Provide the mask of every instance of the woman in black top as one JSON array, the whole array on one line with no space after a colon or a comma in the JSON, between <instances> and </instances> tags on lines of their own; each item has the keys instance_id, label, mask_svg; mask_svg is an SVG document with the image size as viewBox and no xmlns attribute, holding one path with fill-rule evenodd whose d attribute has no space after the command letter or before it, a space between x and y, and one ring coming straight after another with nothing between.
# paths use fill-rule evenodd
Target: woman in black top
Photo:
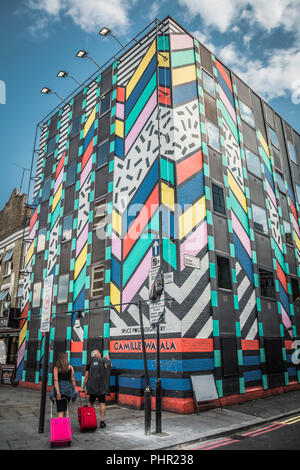
<instances>
[{"instance_id":1,"label":"woman in black top","mask_svg":"<svg viewBox=\"0 0 300 470\"><path fill-rule=\"evenodd\" d=\"M55 368L54 369L54 384L56 391L56 401L57 407L58 417L66 417L67 404L70 400L71 396L68 391L68 394L64 394L65 389L66 390L71 388L67 386L72 384L75 390L76 385L74 377L74 371L73 366L69 365L67 353L63 352L59 353Z\"/></svg>"}]
</instances>

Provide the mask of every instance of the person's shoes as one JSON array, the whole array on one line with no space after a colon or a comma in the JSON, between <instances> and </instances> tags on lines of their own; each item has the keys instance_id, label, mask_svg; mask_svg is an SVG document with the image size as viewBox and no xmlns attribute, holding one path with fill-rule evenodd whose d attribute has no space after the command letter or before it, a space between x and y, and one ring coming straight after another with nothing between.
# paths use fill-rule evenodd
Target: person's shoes
<instances>
[{"instance_id":1,"label":"person's shoes","mask_svg":"<svg viewBox=\"0 0 300 470\"><path fill-rule=\"evenodd\" d=\"M103 421L101 421L100 424L99 428L100 427L101 428L105 428L106 427L106 423Z\"/></svg>"}]
</instances>

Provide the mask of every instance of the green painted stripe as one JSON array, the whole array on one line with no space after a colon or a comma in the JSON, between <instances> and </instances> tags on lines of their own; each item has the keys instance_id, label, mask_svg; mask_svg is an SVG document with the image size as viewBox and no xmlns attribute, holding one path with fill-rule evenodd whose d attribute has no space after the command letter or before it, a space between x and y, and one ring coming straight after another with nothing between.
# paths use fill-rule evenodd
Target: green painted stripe
<instances>
[{"instance_id":1,"label":"green painted stripe","mask_svg":"<svg viewBox=\"0 0 300 470\"><path fill-rule=\"evenodd\" d=\"M194 51L195 50L191 49L190 50L178 51L172 52L171 55L172 67L176 67L193 64L195 63L195 58Z\"/></svg>"},{"instance_id":2,"label":"green painted stripe","mask_svg":"<svg viewBox=\"0 0 300 470\"><path fill-rule=\"evenodd\" d=\"M271 238L271 246L275 253L275 256L281 267L284 273L285 273L285 264L284 257L278 246L273 238Z\"/></svg>"},{"instance_id":3,"label":"green painted stripe","mask_svg":"<svg viewBox=\"0 0 300 470\"><path fill-rule=\"evenodd\" d=\"M85 265L74 283L73 292L73 297L74 301L76 300L82 289L83 288L85 287L86 273L86 265Z\"/></svg>"},{"instance_id":4,"label":"green painted stripe","mask_svg":"<svg viewBox=\"0 0 300 470\"><path fill-rule=\"evenodd\" d=\"M172 184L174 184L174 167L173 163L163 158L161 158L161 166L160 164L161 172L161 177Z\"/></svg>"},{"instance_id":5,"label":"green painted stripe","mask_svg":"<svg viewBox=\"0 0 300 470\"><path fill-rule=\"evenodd\" d=\"M269 160L268 156L262 146L259 146L259 153L262 158L268 169L272 176L272 174L273 174L270 162L270 158Z\"/></svg>"},{"instance_id":6,"label":"green painted stripe","mask_svg":"<svg viewBox=\"0 0 300 470\"><path fill-rule=\"evenodd\" d=\"M163 259L171 266L176 270L177 269L176 258L176 245L168 239L163 239Z\"/></svg>"},{"instance_id":7,"label":"green painted stripe","mask_svg":"<svg viewBox=\"0 0 300 470\"><path fill-rule=\"evenodd\" d=\"M125 129L125 137L128 134L135 122L139 116L143 108L147 102L154 90L156 86L156 72L155 72L145 88L137 102L129 115L126 120Z\"/></svg>"},{"instance_id":8,"label":"green painted stripe","mask_svg":"<svg viewBox=\"0 0 300 470\"><path fill-rule=\"evenodd\" d=\"M60 215L60 203L59 201L51 217L51 221L50 230L52 230L52 229L55 224L57 220Z\"/></svg>"},{"instance_id":9,"label":"green painted stripe","mask_svg":"<svg viewBox=\"0 0 300 470\"><path fill-rule=\"evenodd\" d=\"M238 144L239 142L237 128L234 122L226 108L221 100L218 100L219 107L221 110L224 118L226 122L234 136Z\"/></svg>"},{"instance_id":10,"label":"green painted stripe","mask_svg":"<svg viewBox=\"0 0 300 470\"><path fill-rule=\"evenodd\" d=\"M244 210L239 203L231 189L229 189L230 197L230 203L231 207L239 221L242 225L249 236L250 234L248 220L247 215Z\"/></svg>"}]
</instances>

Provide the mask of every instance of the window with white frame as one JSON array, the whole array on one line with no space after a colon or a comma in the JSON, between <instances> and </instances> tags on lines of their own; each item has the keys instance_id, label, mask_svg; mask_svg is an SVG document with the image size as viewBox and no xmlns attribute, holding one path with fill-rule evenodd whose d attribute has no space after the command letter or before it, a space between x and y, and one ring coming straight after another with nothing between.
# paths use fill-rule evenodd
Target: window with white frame
<instances>
[{"instance_id":1,"label":"window with white frame","mask_svg":"<svg viewBox=\"0 0 300 470\"><path fill-rule=\"evenodd\" d=\"M104 279L104 266L102 263L101 265L95 266L92 269L92 281L91 296L94 297L98 296L103 295Z\"/></svg>"}]
</instances>

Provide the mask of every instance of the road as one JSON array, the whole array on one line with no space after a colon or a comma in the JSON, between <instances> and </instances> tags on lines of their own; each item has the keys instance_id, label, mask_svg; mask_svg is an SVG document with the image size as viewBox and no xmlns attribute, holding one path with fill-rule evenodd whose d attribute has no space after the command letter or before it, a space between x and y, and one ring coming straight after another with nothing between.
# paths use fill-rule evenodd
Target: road
<instances>
[{"instance_id":1,"label":"road","mask_svg":"<svg viewBox=\"0 0 300 470\"><path fill-rule=\"evenodd\" d=\"M279 420L267 423L262 426L257 426L240 433L235 433L229 436L204 441L203 440L180 449L185 450L258 450L300 450L300 415L296 414Z\"/></svg>"}]
</instances>

